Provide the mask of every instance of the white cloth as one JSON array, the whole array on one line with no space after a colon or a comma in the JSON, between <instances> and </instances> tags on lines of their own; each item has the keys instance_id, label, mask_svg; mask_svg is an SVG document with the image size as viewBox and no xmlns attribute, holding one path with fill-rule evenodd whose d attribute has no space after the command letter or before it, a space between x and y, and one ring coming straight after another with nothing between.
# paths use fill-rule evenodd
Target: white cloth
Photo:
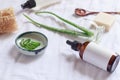
<instances>
[{"instance_id":1,"label":"white cloth","mask_svg":"<svg viewBox=\"0 0 120 80\"><path fill-rule=\"evenodd\" d=\"M3 9L12 6L14 7L15 11L16 18L18 26L18 30L14 33L10 34L1 34L0 37L0 80L120 80L120 63L118 66L115 71L111 74L107 72L93 66L83 61L79 58L79 53L74 51L66 44L66 39L75 40L76 38L70 36L52 32L44 29L42 28L38 28L33 25L32 24L27 22L27 19L23 16L23 12L24 13L28 15L33 18L33 19L45 24L60 28L65 26L69 27L69 25L66 25L61 21L56 18L52 17L48 17L51 15L39 16L39 17L30 12L20 11L22 10L20 6L21 4L25 2L25 0L0 0L0 9ZM44 10L55 12L57 14L78 24L80 24L83 17L77 17L73 16L75 7L76 8L82 8L95 11L120 11L120 0L62 0L60 4L55 5L45 9ZM42 56L34 57L26 56L18 52L15 47L15 38L20 34L27 31L38 31L44 34L48 37L48 46L45 51L45 52ZM108 33L104 33L101 40L99 44L112 50L119 53L120 55L120 38L119 33L120 35L120 15L115 15L116 19L116 21ZM87 16L84 18L93 19L95 15L90 15L92 16Z\"/></svg>"}]
</instances>

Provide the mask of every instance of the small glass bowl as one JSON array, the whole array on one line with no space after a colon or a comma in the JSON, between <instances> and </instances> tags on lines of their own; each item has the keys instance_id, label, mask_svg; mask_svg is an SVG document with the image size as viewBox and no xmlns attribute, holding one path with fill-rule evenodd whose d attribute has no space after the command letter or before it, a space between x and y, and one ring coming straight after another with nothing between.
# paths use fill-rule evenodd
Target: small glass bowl
<instances>
[{"instance_id":1,"label":"small glass bowl","mask_svg":"<svg viewBox=\"0 0 120 80\"><path fill-rule=\"evenodd\" d=\"M90 37L80 37L80 38L85 40L86 41L93 41L97 43L100 42L100 41L105 30L104 26L99 26L92 20L84 18L84 19L81 20L80 25L93 32L94 34L94 36Z\"/></svg>"},{"instance_id":2,"label":"small glass bowl","mask_svg":"<svg viewBox=\"0 0 120 80\"><path fill-rule=\"evenodd\" d=\"M46 36L43 34L39 32L31 31L27 32L26 32L19 35L15 40L15 44L18 50L19 51L24 54L26 55L35 56L33 55L38 55L44 53L44 51L48 44L48 40ZM40 42L40 47L38 47L38 48L33 50L29 50L25 49L20 46L20 41L24 38L28 38L36 40Z\"/></svg>"}]
</instances>

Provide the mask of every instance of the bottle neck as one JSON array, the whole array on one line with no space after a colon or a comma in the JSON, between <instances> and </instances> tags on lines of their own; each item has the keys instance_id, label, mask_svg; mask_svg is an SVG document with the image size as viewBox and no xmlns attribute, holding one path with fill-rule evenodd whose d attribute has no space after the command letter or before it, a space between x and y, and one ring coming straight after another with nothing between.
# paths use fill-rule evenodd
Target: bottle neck
<instances>
[{"instance_id":1,"label":"bottle neck","mask_svg":"<svg viewBox=\"0 0 120 80\"><path fill-rule=\"evenodd\" d=\"M84 44L77 42L79 41L74 41L72 42L68 40L67 39L66 43L71 46L72 49L76 51L79 51L79 54L82 60L83 58L84 51L87 46L89 43L90 42L87 42L83 43Z\"/></svg>"},{"instance_id":2,"label":"bottle neck","mask_svg":"<svg viewBox=\"0 0 120 80\"><path fill-rule=\"evenodd\" d=\"M86 42L84 43L83 43L81 47L79 47L80 52L79 53L79 54L82 60L83 58L83 57L85 49L90 42Z\"/></svg>"}]
</instances>

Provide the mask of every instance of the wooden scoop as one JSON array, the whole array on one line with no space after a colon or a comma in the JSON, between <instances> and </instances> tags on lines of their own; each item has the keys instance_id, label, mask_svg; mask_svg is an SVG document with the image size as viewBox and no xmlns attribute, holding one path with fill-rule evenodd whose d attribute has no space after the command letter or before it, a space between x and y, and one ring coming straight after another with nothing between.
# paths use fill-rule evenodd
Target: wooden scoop
<instances>
[{"instance_id":1,"label":"wooden scoop","mask_svg":"<svg viewBox=\"0 0 120 80\"><path fill-rule=\"evenodd\" d=\"M98 14L100 12L90 11L84 9L78 8L75 9L75 14L79 16L86 16L96 14ZM114 14L120 14L120 12L105 12L103 13Z\"/></svg>"}]
</instances>

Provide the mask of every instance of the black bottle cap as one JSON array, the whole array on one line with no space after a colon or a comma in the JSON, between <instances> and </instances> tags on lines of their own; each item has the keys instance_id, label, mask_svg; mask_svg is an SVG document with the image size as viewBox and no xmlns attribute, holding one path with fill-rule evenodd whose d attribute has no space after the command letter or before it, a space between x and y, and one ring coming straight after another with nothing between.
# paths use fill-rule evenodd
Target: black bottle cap
<instances>
[{"instance_id":1,"label":"black bottle cap","mask_svg":"<svg viewBox=\"0 0 120 80\"><path fill-rule=\"evenodd\" d=\"M28 8L32 8L36 6L36 4L35 0L28 0L28 1L21 5L21 6L23 9Z\"/></svg>"},{"instance_id":2,"label":"black bottle cap","mask_svg":"<svg viewBox=\"0 0 120 80\"><path fill-rule=\"evenodd\" d=\"M72 42L68 40L65 42L69 45L71 45L71 48L76 51L78 51L77 46L78 48L79 42L78 41L74 41Z\"/></svg>"}]
</instances>

